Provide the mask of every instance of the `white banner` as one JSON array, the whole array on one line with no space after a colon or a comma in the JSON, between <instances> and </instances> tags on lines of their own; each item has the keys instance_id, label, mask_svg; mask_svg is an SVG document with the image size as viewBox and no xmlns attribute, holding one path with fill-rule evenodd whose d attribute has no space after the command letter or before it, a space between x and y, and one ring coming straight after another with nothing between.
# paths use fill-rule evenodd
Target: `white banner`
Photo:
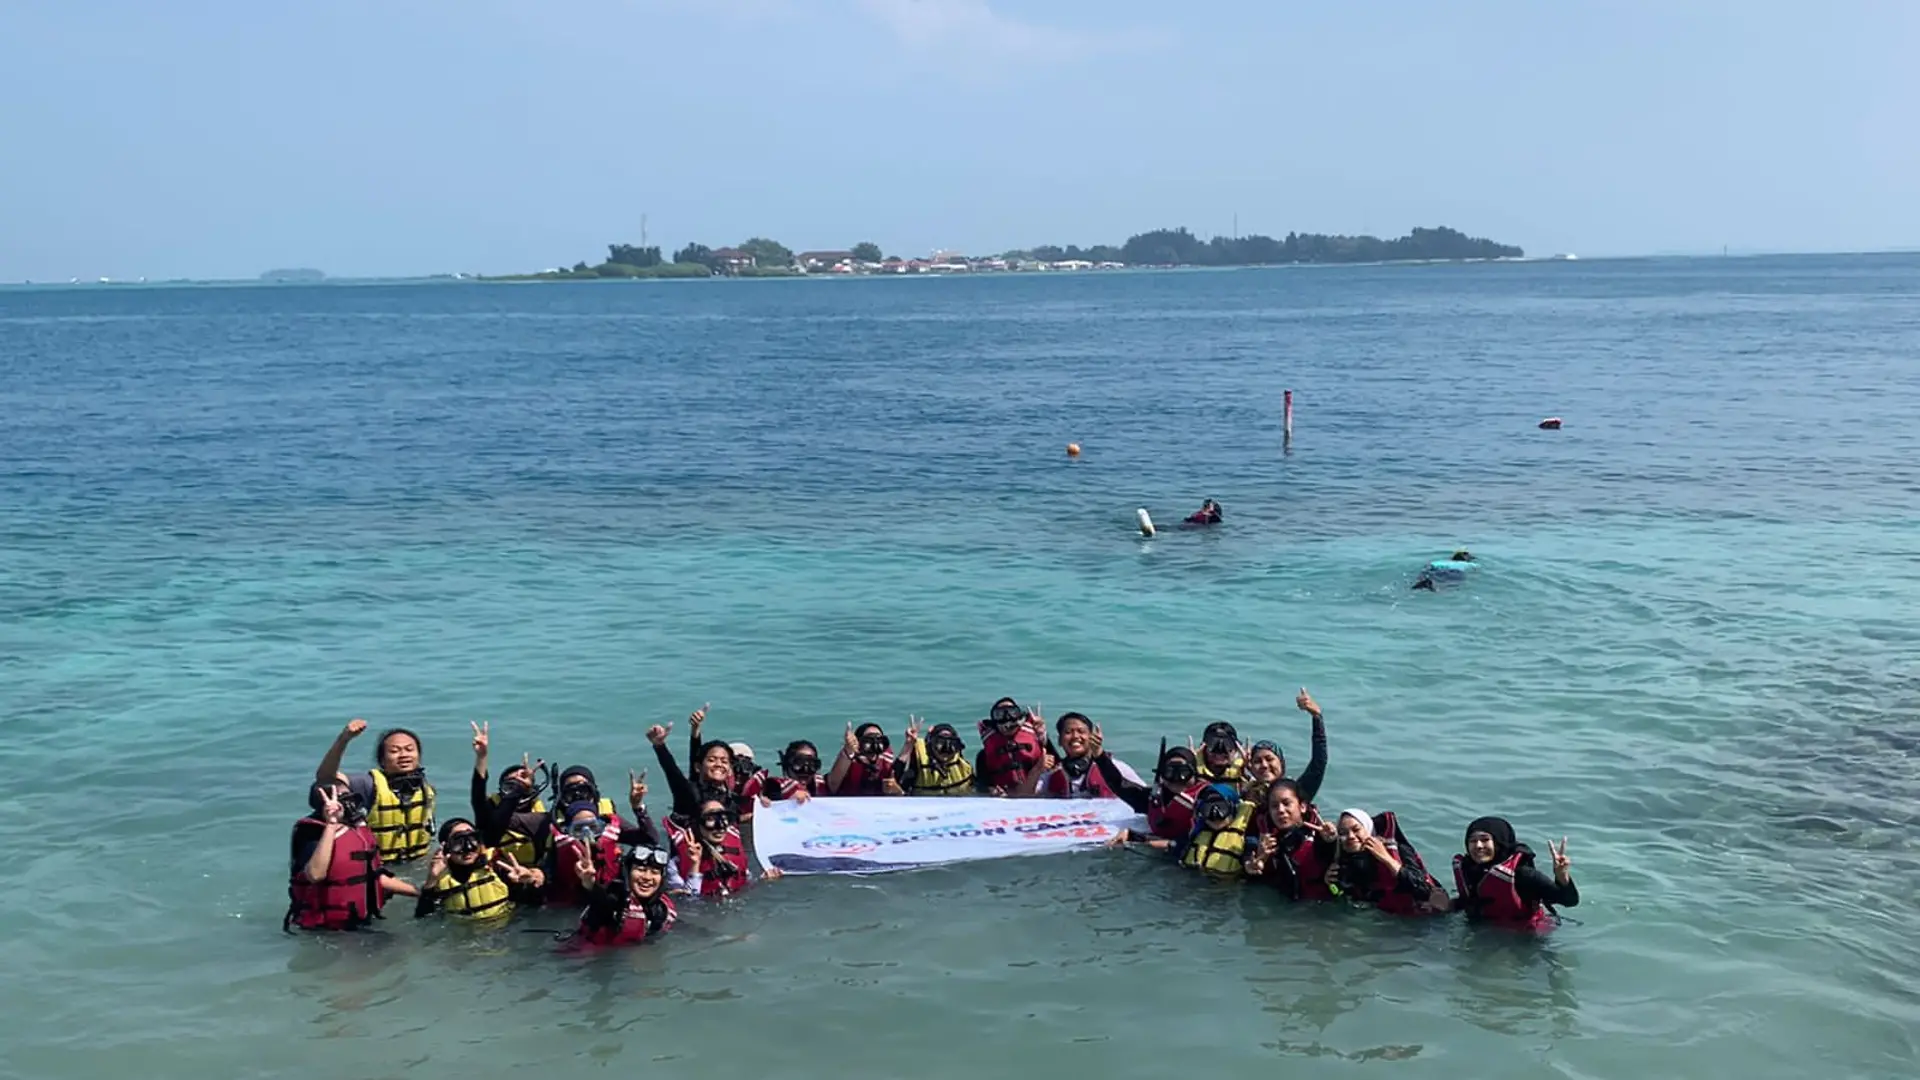
<instances>
[{"instance_id":1,"label":"white banner","mask_svg":"<svg viewBox=\"0 0 1920 1080\"><path fill-rule=\"evenodd\" d=\"M757 808L753 821L753 845L762 868L774 867L786 874L869 874L954 862L1098 848L1114 837L1120 828L1146 829L1144 819L1119 799L1074 800L949 797L817 797L800 806L788 800Z\"/></svg>"}]
</instances>

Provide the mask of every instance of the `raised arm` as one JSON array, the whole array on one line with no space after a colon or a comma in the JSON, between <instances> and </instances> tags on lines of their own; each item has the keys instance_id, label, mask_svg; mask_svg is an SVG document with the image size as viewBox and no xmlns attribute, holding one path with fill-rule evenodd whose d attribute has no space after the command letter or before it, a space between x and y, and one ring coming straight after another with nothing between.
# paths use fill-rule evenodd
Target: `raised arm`
<instances>
[{"instance_id":1,"label":"raised arm","mask_svg":"<svg viewBox=\"0 0 1920 1080\"><path fill-rule=\"evenodd\" d=\"M669 737L672 724L663 726L655 725L647 731L648 741L653 745L657 759L666 775L673 800L673 812L684 817L697 813L699 802L696 794L666 744Z\"/></svg>"},{"instance_id":2,"label":"raised arm","mask_svg":"<svg viewBox=\"0 0 1920 1080\"><path fill-rule=\"evenodd\" d=\"M354 718L348 722L338 735L318 766L315 773L316 783L329 784L336 782L348 744L366 730L367 724L364 719Z\"/></svg>"},{"instance_id":3,"label":"raised arm","mask_svg":"<svg viewBox=\"0 0 1920 1080\"><path fill-rule=\"evenodd\" d=\"M1128 779L1118 768L1111 754L1104 753L1096 757L1095 763L1107 785L1123 802L1136 812L1143 814L1147 812L1151 793L1151 788Z\"/></svg>"},{"instance_id":4,"label":"raised arm","mask_svg":"<svg viewBox=\"0 0 1920 1080\"><path fill-rule=\"evenodd\" d=\"M1523 900L1537 900L1544 904L1562 907L1576 907L1580 900L1579 891L1570 874L1570 862L1566 856L1566 841L1564 837L1557 849L1549 842L1549 851L1552 859L1553 873L1551 878L1533 865L1523 865L1515 875L1515 887Z\"/></svg>"},{"instance_id":5,"label":"raised arm","mask_svg":"<svg viewBox=\"0 0 1920 1080\"><path fill-rule=\"evenodd\" d=\"M827 780L827 789L830 795L840 795L842 785L850 771L853 759L859 750L852 723L848 721L842 747L831 768Z\"/></svg>"},{"instance_id":6,"label":"raised arm","mask_svg":"<svg viewBox=\"0 0 1920 1080\"><path fill-rule=\"evenodd\" d=\"M1321 709L1303 686L1296 699L1296 706L1311 716L1311 754L1309 764L1295 781L1302 800L1311 804L1323 783L1328 759L1326 733Z\"/></svg>"}]
</instances>

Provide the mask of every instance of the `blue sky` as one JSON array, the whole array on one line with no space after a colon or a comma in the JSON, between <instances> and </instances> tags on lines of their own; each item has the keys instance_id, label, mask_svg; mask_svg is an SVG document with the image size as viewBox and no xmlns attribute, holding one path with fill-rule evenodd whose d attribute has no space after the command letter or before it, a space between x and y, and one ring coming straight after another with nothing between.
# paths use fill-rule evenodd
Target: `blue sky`
<instances>
[{"instance_id":1,"label":"blue sky","mask_svg":"<svg viewBox=\"0 0 1920 1080\"><path fill-rule=\"evenodd\" d=\"M1854 250L1920 246L1920 2L1864 0L1649 3L1213 0L386 0L262 3L257 0L6 0L0 21L0 278L251 276L271 266L315 266L336 275L515 270L600 257L608 240L637 241L643 212L653 242L723 244L765 234L800 250L872 240L897 253L1119 241L1142 229L1185 224L1200 233L1310 231L1398 234L1417 224L1447 224L1547 253L1605 254L1734 250Z\"/></svg>"}]
</instances>

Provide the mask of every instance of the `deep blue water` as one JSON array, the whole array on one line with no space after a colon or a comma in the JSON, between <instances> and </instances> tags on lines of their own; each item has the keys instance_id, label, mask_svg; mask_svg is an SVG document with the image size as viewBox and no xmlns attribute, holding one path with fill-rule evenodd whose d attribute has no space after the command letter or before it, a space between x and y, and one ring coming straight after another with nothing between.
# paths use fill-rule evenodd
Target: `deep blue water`
<instances>
[{"instance_id":1,"label":"deep blue water","mask_svg":"<svg viewBox=\"0 0 1920 1080\"><path fill-rule=\"evenodd\" d=\"M0 766L8 777L0 1007L16 1018L0 1060L23 1075L284 1075L326 1059L360 1075L648 1064L788 1075L973 1075L1002 1061L1150 1076L1179 1061L1345 1075L1910 1075L1917 1060L1920 760L1920 258L1889 256L1335 268L917 280L0 290ZM1437 863L1473 815L1504 812L1535 847L1566 834L1585 901L1545 946L1275 903L1121 854L992 863L871 880L787 880L641 954L569 964L535 933L481 939L393 918L379 937L342 943L283 939L285 834L315 760L348 716L418 728L445 800L465 790L467 720L491 719L499 754L581 758L609 777L645 760L641 730L712 700L714 731L761 747L918 713L967 725L1002 693L1093 714L1121 755L1144 767L1158 741L1225 717L1305 758L1306 725L1289 701L1303 683L1327 706L1333 751L1324 806L1394 808ZM1406 589L1419 564L1464 543L1486 563L1469 587L1433 597ZM1210 495L1226 505L1226 528L1138 539L1135 506L1168 526ZM1296 391L1296 440L1282 449L1281 398Z\"/></svg>"}]
</instances>

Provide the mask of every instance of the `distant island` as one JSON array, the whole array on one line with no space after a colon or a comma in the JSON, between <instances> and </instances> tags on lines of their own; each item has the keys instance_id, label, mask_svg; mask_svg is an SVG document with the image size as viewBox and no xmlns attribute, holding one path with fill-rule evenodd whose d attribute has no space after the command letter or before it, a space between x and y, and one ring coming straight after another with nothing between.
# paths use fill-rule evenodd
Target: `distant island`
<instances>
[{"instance_id":1,"label":"distant island","mask_svg":"<svg viewBox=\"0 0 1920 1080\"><path fill-rule=\"evenodd\" d=\"M325 280L326 276L321 270L308 268L271 269L260 275L260 280L279 282L316 282Z\"/></svg>"},{"instance_id":2,"label":"distant island","mask_svg":"<svg viewBox=\"0 0 1920 1080\"><path fill-rule=\"evenodd\" d=\"M593 266L581 260L570 268L552 268L535 273L483 279L496 281L800 276L818 274L859 275L1119 269L1133 267L1216 267L1509 259L1525 257L1522 248L1472 236L1444 227L1414 229L1406 236L1385 241L1377 237L1290 233L1282 240L1259 234L1201 240L1186 228L1162 229L1131 236L1123 245L1066 246L1046 245L981 257L941 250L924 259L887 255L873 242L861 242L847 249L796 252L775 241L757 236L732 247L712 248L692 242L666 258L660 247L610 244L607 259Z\"/></svg>"}]
</instances>

